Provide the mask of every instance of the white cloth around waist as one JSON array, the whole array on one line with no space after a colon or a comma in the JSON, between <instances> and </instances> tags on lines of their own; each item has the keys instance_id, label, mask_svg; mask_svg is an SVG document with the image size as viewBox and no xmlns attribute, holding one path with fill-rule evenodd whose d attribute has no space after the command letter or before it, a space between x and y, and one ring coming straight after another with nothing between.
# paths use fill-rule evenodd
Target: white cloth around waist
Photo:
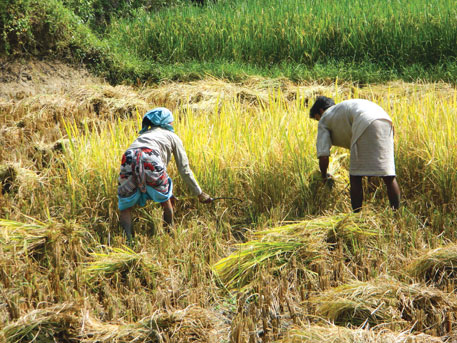
<instances>
[{"instance_id":1,"label":"white cloth around waist","mask_svg":"<svg viewBox=\"0 0 457 343\"><path fill-rule=\"evenodd\" d=\"M365 130L356 142L351 146L350 163L350 175L357 176L396 176L395 167L394 152L393 127L390 121L380 119L372 122Z\"/></svg>"}]
</instances>

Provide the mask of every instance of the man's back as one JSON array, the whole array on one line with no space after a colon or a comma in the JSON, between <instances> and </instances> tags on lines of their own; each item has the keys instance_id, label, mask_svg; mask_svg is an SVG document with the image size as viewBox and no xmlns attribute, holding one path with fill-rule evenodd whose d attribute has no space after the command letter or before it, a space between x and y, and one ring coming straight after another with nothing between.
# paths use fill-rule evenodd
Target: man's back
<instances>
[{"instance_id":1,"label":"man's back","mask_svg":"<svg viewBox=\"0 0 457 343\"><path fill-rule=\"evenodd\" d=\"M344 147L350 149L367 127L375 120L381 119L392 122L390 116L378 105L370 101L362 99L350 99L337 104L327 109L324 113L319 121L318 130L318 141L324 139L331 139L331 145ZM329 134L325 134L326 130Z\"/></svg>"}]
</instances>

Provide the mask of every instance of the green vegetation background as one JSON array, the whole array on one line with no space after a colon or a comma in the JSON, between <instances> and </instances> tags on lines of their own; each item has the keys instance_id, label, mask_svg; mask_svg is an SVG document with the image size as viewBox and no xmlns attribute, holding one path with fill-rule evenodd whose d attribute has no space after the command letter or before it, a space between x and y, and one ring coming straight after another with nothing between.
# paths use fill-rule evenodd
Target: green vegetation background
<instances>
[{"instance_id":1,"label":"green vegetation background","mask_svg":"<svg viewBox=\"0 0 457 343\"><path fill-rule=\"evenodd\" d=\"M296 81L309 80L333 80L337 78L357 82L380 82L394 79L455 82L457 77L457 7L454 0L436 0L432 2L421 0L330 0L326 1L304 0L255 0L243 1L229 0L209 1L203 6L194 5L190 0L8 0L0 2L0 54L10 56L33 56L58 58L84 64L113 83L146 81L155 82L166 79L187 81L212 76L238 80L253 74L274 77L284 76Z\"/></svg>"}]
</instances>

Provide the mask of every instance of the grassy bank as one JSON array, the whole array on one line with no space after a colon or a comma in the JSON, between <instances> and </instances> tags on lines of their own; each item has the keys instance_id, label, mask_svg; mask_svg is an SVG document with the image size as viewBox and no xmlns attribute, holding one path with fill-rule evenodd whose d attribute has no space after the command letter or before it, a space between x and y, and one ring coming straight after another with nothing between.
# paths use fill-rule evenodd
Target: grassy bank
<instances>
[{"instance_id":1,"label":"grassy bank","mask_svg":"<svg viewBox=\"0 0 457 343\"><path fill-rule=\"evenodd\" d=\"M310 67L318 64L330 67L334 63L344 63L355 71L357 66L374 64L380 69L392 70L397 75L404 75L406 67L413 64L426 67L455 62L456 54L454 47L457 27L454 20L456 10L452 1L444 0L436 2L431 6L423 1L346 1L324 2L304 1L272 1L254 0L247 2L222 1L205 8L185 7L167 9L155 14L140 12L132 19L118 21L111 26L108 38L111 46L119 46L121 51L129 51L144 60L161 64L184 63L190 61L209 62L222 60L251 65L266 69L272 66L304 65Z\"/></svg>"},{"instance_id":2,"label":"grassy bank","mask_svg":"<svg viewBox=\"0 0 457 343\"><path fill-rule=\"evenodd\" d=\"M248 65L258 73L268 76L279 74L298 80L336 78L366 82L394 79L419 79L452 81L455 69L456 53L454 48L457 29L454 18L456 14L453 2L446 0L436 2L431 6L423 1L399 1L386 3L382 1L342 1L332 2L296 1L270 1L255 0L247 2L221 1L205 8L185 7L166 9L154 14L140 12L133 18L115 22L110 28L107 39L111 47L118 48L119 54L126 51L160 70L165 65L183 64L187 66L193 62L203 63L202 71L221 77L220 66L230 63L236 65L234 75L241 75Z\"/></svg>"},{"instance_id":3,"label":"grassy bank","mask_svg":"<svg viewBox=\"0 0 457 343\"><path fill-rule=\"evenodd\" d=\"M424 1L336 1L324 2L288 0L284 1L251 0L247 2L227 1L208 2L205 7L194 6L190 2L168 1L165 7L139 1L110 5L103 11L103 1L84 2L83 8L73 1L48 0L44 2L29 0L23 2L11 1L5 8L1 24L4 47L1 52L51 56L63 56L86 64L115 83L125 82L201 79L208 75L234 80L245 79L247 75L262 75L268 77L284 76L294 80L331 80L340 79L362 83L401 79L409 81L419 80L455 82L457 54L455 48L457 31L455 3L449 0L434 1L433 6Z\"/></svg>"}]
</instances>

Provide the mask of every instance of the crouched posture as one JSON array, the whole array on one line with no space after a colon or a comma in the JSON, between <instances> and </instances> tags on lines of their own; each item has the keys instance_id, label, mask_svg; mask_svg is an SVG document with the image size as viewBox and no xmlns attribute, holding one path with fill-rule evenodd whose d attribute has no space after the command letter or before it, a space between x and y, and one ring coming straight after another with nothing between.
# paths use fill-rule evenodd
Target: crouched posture
<instances>
[{"instance_id":1,"label":"crouched posture","mask_svg":"<svg viewBox=\"0 0 457 343\"><path fill-rule=\"evenodd\" d=\"M144 114L140 136L131 144L122 157L118 187L118 207L120 211L120 224L124 230L129 242L134 235L131 210L134 205L144 206L148 200L160 203L163 210L163 218L165 225L169 226L173 225L173 183L166 170L173 154L179 173L194 195L198 196L199 200L204 203L208 203L212 201L211 197L203 192L195 179L189 166L189 162L181 140L174 132L172 112L165 108L156 108Z\"/></svg>"},{"instance_id":2,"label":"crouched posture","mask_svg":"<svg viewBox=\"0 0 457 343\"><path fill-rule=\"evenodd\" d=\"M391 118L381 107L371 101L360 99L347 100L335 105L334 100L320 95L310 110L310 118L319 121L316 146L320 170L324 180L331 177L327 172L329 163L330 149L332 145L338 146L350 149L350 192L352 208L356 212L361 210L363 199L362 176L381 176L386 185L390 206L396 210L400 204L400 190L396 178L394 158L394 144L393 140L394 132Z\"/></svg>"}]
</instances>

